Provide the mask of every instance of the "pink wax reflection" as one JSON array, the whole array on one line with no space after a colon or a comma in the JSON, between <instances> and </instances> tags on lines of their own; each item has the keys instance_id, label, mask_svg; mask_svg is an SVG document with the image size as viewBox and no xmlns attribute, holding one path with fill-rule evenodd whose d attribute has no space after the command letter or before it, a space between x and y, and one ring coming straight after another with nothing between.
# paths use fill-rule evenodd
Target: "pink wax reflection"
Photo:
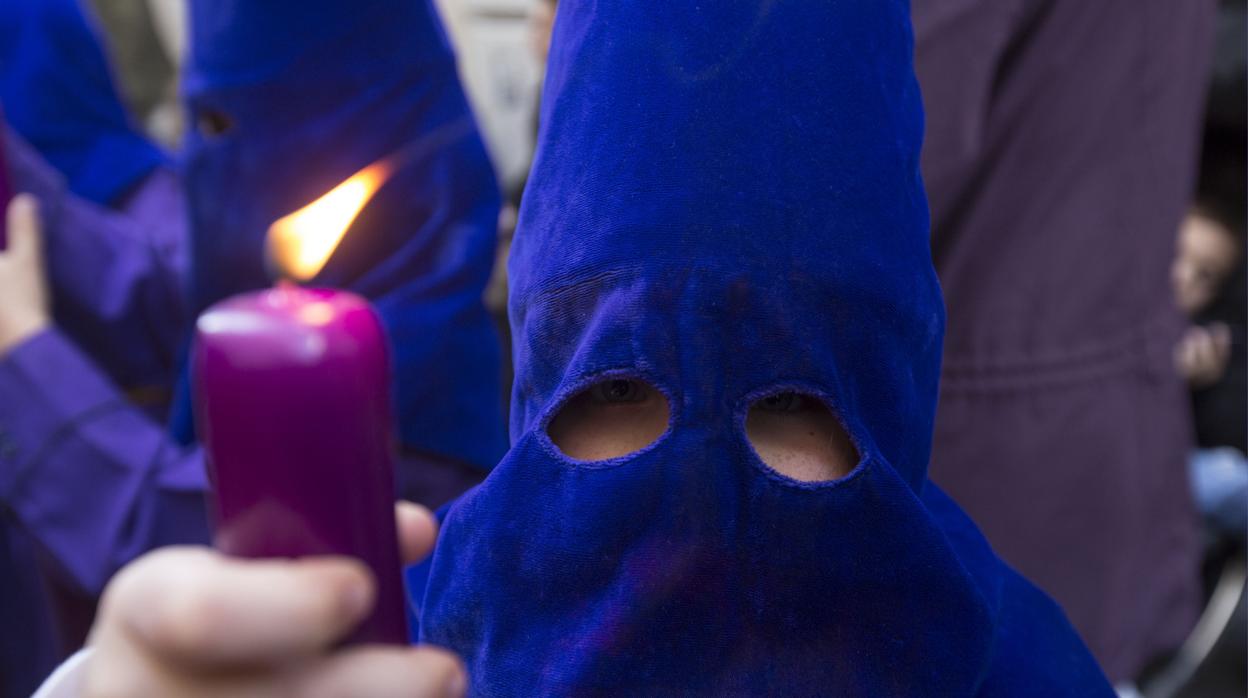
<instances>
[{"instance_id":1,"label":"pink wax reflection","mask_svg":"<svg viewBox=\"0 0 1248 698\"><path fill-rule=\"evenodd\" d=\"M350 293L285 286L225 300L209 309L199 318L192 362L197 430L207 453L214 491L218 549L230 554L253 558L335 554L355 556L369 565L378 581L377 607L349 641L406 643L408 638L394 514L394 452L388 347L379 320L366 301Z\"/></svg>"}]
</instances>

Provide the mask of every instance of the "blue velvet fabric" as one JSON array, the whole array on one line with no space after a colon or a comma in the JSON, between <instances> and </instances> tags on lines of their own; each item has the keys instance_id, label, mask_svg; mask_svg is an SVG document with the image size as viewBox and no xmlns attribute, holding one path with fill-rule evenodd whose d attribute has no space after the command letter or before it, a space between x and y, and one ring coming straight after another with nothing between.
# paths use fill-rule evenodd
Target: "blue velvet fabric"
<instances>
[{"instance_id":1,"label":"blue velvet fabric","mask_svg":"<svg viewBox=\"0 0 1248 698\"><path fill-rule=\"evenodd\" d=\"M79 196L103 205L110 205L166 159L160 150L145 138L132 123L119 97L95 26L77 0L4 0L0 5L0 100L9 124L67 178L70 189Z\"/></svg>"},{"instance_id":2,"label":"blue velvet fabric","mask_svg":"<svg viewBox=\"0 0 1248 698\"><path fill-rule=\"evenodd\" d=\"M398 168L360 215L324 269L309 284L351 289L373 300L394 344L400 436L405 447L484 468L493 467L506 448L501 399L499 341L481 297L494 262L499 195L493 172L459 82L448 41L429 0L297 1L195 0L190 4L192 36L184 87L193 125L185 147L185 170L193 243L193 296L197 310L229 295L271 284L263 253L266 230L274 220L311 202L364 167L389 156Z\"/></svg>"},{"instance_id":3,"label":"blue velvet fabric","mask_svg":"<svg viewBox=\"0 0 1248 698\"><path fill-rule=\"evenodd\" d=\"M510 452L486 481L449 509L432 561L410 575L422 638L464 655L475 695L592 695L1113 696L1111 688L1057 607L998 560L970 521L926 478L943 328L942 303L928 248L928 210L917 166L923 127L906 0L851 2L792 0L662 3L567 0L559 5L536 160L509 265L516 368ZM796 482L766 467L744 437L744 416L752 400L782 389L820 396L841 419L862 457L854 471L838 481ZM553 446L544 428L569 397L607 376L641 378L663 391L671 407L670 428L654 444L628 456L601 462L575 462Z\"/></svg>"}]
</instances>

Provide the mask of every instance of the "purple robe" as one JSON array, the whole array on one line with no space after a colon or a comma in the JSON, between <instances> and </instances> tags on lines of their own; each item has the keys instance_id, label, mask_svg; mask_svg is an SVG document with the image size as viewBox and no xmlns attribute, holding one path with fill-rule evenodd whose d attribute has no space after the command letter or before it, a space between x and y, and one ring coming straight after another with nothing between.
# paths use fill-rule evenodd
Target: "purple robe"
<instances>
[{"instance_id":1,"label":"purple robe","mask_svg":"<svg viewBox=\"0 0 1248 698\"><path fill-rule=\"evenodd\" d=\"M185 270L185 225L176 180L167 172L154 173L118 211L96 206L69 193L61 176L14 133L5 131L5 153L15 189L38 197L45 230L44 246L59 328L34 336L0 359L0 501L4 512L0 534L0 616L9 619L0 635L0 690L7 696L27 695L65 652L75 649L89 625L95 596L116 567L152 546L172 542L206 540L208 526L203 514L202 460L171 445L162 426L117 387L118 381L148 396L172 375L176 345L185 319L179 289ZM98 363L87 359L83 350L98 358Z\"/></svg>"},{"instance_id":2,"label":"purple robe","mask_svg":"<svg viewBox=\"0 0 1248 698\"><path fill-rule=\"evenodd\" d=\"M1191 438L1184 387L1170 362L1179 321L1167 284L1174 234L1191 189L1214 6L1213 0L913 0L918 70L929 119L923 166L933 213L933 251L946 296L949 320L931 476L971 514L1000 554L1059 601L1114 681L1134 677L1149 659L1183 641L1198 609L1198 530L1183 466Z\"/></svg>"}]
</instances>

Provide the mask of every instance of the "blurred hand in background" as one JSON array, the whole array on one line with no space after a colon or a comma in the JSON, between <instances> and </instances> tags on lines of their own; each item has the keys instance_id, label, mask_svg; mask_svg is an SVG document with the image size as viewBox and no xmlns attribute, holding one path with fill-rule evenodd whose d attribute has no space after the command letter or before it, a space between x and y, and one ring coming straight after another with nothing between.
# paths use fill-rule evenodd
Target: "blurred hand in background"
<instances>
[{"instance_id":1,"label":"blurred hand in background","mask_svg":"<svg viewBox=\"0 0 1248 698\"><path fill-rule=\"evenodd\" d=\"M30 337L45 329L50 323L50 304L42 256L42 233L37 204L31 195L19 195L10 202L7 212L8 248L0 252L0 357Z\"/></svg>"}]
</instances>

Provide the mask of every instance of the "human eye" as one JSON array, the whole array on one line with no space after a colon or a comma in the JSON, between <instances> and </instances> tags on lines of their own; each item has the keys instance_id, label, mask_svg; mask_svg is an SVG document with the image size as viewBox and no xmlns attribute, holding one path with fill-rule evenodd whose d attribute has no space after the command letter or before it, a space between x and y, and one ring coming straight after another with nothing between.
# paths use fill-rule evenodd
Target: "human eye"
<instances>
[{"instance_id":1,"label":"human eye","mask_svg":"<svg viewBox=\"0 0 1248 698\"><path fill-rule=\"evenodd\" d=\"M756 409L766 412L783 414L803 411L811 408L810 398L793 391L785 391L761 398L752 405L752 409Z\"/></svg>"},{"instance_id":2,"label":"human eye","mask_svg":"<svg viewBox=\"0 0 1248 698\"><path fill-rule=\"evenodd\" d=\"M593 386L590 390L590 396L594 402L602 404L623 404L643 402L649 397L649 392L646 386L641 382L636 380L618 378L601 382Z\"/></svg>"}]
</instances>

